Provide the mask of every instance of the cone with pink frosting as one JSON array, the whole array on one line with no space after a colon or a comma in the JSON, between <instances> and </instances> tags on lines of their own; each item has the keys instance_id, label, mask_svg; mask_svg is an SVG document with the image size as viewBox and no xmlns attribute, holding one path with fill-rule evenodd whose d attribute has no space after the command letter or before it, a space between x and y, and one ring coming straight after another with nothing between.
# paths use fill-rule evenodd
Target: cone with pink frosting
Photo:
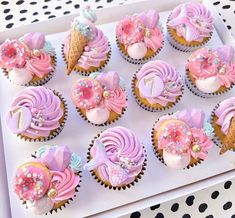
<instances>
[{"instance_id":1,"label":"cone with pink frosting","mask_svg":"<svg viewBox=\"0 0 235 218\"><path fill-rule=\"evenodd\" d=\"M56 64L56 54L54 49L49 41L46 41L44 34L37 32L31 32L26 34L22 38L11 40L7 39L5 42L0 45L0 66L3 70L4 75L13 83L17 85L26 86L38 86L43 85L49 81L53 76Z\"/></svg>"},{"instance_id":2,"label":"cone with pink frosting","mask_svg":"<svg viewBox=\"0 0 235 218\"><path fill-rule=\"evenodd\" d=\"M235 118L234 120L235 114L235 99L234 97L230 97L216 105L212 112L211 117L211 125L213 126L214 132L214 139L213 139L216 145L220 147L220 154L224 154L226 152L230 150L235 151L235 138L234 134L235 128Z\"/></svg>"},{"instance_id":3,"label":"cone with pink frosting","mask_svg":"<svg viewBox=\"0 0 235 218\"><path fill-rule=\"evenodd\" d=\"M62 47L62 54L67 64L67 75L70 75L72 71L76 71L81 73L81 74L86 76L93 72L100 70L106 65L110 57L111 52L110 45L107 38L100 29L96 28L94 24L97 18L95 12L88 6L82 9L79 16L73 20L70 33L66 38Z\"/></svg>"},{"instance_id":4,"label":"cone with pink frosting","mask_svg":"<svg viewBox=\"0 0 235 218\"><path fill-rule=\"evenodd\" d=\"M67 104L61 94L55 91L53 91L42 86L36 87L28 87L23 90L14 98L10 107L6 115L6 123L8 128L12 133L17 135L21 139L28 141L41 142L50 140L56 137L62 130L64 126L67 119L68 109Z\"/></svg>"},{"instance_id":5,"label":"cone with pink frosting","mask_svg":"<svg viewBox=\"0 0 235 218\"><path fill-rule=\"evenodd\" d=\"M180 100L183 94L183 89L184 91L182 80L179 73L170 65L163 61L158 60L154 61L151 61L143 65L136 73L133 77L132 82L132 92L135 98L138 105L144 109L151 112L156 112L165 110L175 106Z\"/></svg>"},{"instance_id":6,"label":"cone with pink frosting","mask_svg":"<svg viewBox=\"0 0 235 218\"><path fill-rule=\"evenodd\" d=\"M71 202L76 195L81 182L81 173L80 169L81 165L81 157L70 151L68 147L64 145L62 146L50 146L46 145L39 148L32 157L31 160L23 164L17 168L15 177L13 179L13 189L17 196L31 213L38 215L47 214L57 212Z\"/></svg>"},{"instance_id":7,"label":"cone with pink frosting","mask_svg":"<svg viewBox=\"0 0 235 218\"><path fill-rule=\"evenodd\" d=\"M205 115L203 111L198 109L193 109L191 110L185 110L179 111L175 113L162 116L154 125L152 131L152 142L155 154L160 161L167 166L174 169L188 169L195 166L199 164L207 158L209 150L211 149L213 145L212 139L213 134L213 130L211 126L205 119Z\"/></svg>"},{"instance_id":8,"label":"cone with pink frosting","mask_svg":"<svg viewBox=\"0 0 235 218\"><path fill-rule=\"evenodd\" d=\"M122 57L127 61L134 64L142 64L153 58L155 56L160 52L164 44L164 37L161 28L159 24L159 15L157 11L153 10L148 10L150 11L145 12L135 15L127 16L118 22L116 28L116 43Z\"/></svg>"},{"instance_id":9,"label":"cone with pink frosting","mask_svg":"<svg viewBox=\"0 0 235 218\"><path fill-rule=\"evenodd\" d=\"M138 139L134 133L130 130L124 127L116 126L117 127L110 128L104 131L97 135L91 143L88 149L87 157L88 163L84 165L84 170L89 170L96 181L106 188L117 190L125 190L132 187L140 180L143 175L146 168L146 152L143 146Z\"/></svg>"}]
</instances>

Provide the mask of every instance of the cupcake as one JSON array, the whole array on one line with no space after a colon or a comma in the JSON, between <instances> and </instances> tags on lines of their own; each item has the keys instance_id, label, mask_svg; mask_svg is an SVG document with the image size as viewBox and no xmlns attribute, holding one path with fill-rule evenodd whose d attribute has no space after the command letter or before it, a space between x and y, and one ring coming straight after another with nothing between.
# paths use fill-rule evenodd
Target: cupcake
<instances>
[{"instance_id":1,"label":"cupcake","mask_svg":"<svg viewBox=\"0 0 235 218\"><path fill-rule=\"evenodd\" d=\"M14 99L8 112L6 116L6 124L11 132L15 134L21 138L25 140L32 141L46 141L51 139L57 136L62 130L64 126L65 122L67 118L67 106L64 99L60 94L56 92L41 86L36 87L28 87L21 91Z\"/></svg>"},{"instance_id":2,"label":"cupcake","mask_svg":"<svg viewBox=\"0 0 235 218\"><path fill-rule=\"evenodd\" d=\"M178 50L186 52L191 52L204 45L210 40L214 29L213 24L213 18L211 12L201 3L184 3L176 7L170 14L167 21L167 30L168 32L167 37L169 42L172 46Z\"/></svg>"},{"instance_id":3,"label":"cupcake","mask_svg":"<svg viewBox=\"0 0 235 218\"><path fill-rule=\"evenodd\" d=\"M134 75L132 82L132 91L138 104L144 109L153 112L161 111L172 107L181 99L183 92L183 87L180 75L172 66L165 62L160 60L151 61L143 65L139 71Z\"/></svg>"},{"instance_id":4,"label":"cupcake","mask_svg":"<svg viewBox=\"0 0 235 218\"><path fill-rule=\"evenodd\" d=\"M32 213L40 215L41 214L53 213L53 211L57 212L58 209L62 210L65 205L70 203L78 190L80 179L79 171L81 163L81 158L76 154L71 152L67 146L43 146L37 150L36 155L33 156L32 160L23 164L17 168L15 176L13 179L13 189L19 199L23 201L23 204L26 204L26 208L30 210Z\"/></svg>"},{"instance_id":5,"label":"cupcake","mask_svg":"<svg viewBox=\"0 0 235 218\"><path fill-rule=\"evenodd\" d=\"M163 46L164 42L164 37L159 26L159 14L154 10L150 10L140 14L136 14L131 16L127 16L117 23L116 30L116 42L119 49L123 58L129 62L135 64L142 64L146 62L153 57L159 53Z\"/></svg>"},{"instance_id":6,"label":"cupcake","mask_svg":"<svg viewBox=\"0 0 235 218\"><path fill-rule=\"evenodd\" d=\"M186 84L190 91L199 96L205 98L213 97L226 92L231 89L235 82L235 62L233 61L234 51L233 46L224 45L226 46L219 47L215 49L211 48L202 48L198 50L191 54L187 61L186 66L186 73L185 78Z\"/></svg>"},{"instance_id":7,"label":"cupcake","mask_svg":"<svg viewBox=\"0 0 235 218\"><path fill-rule=\"evenodd\" d=\"M31 32L26 34L22 38L11 40L7 39L5 42L0 45L0 67L3 68L3 72L8 79L12 82L17 85L30 86L37 86L42 85L49 81L53 75L56 64L56 54L54 49L49 41L46 41L44 33L35 32Z\"/></svg>"},{"instance_id":8,"label":"cupcake","mask_svg":"<svg viewBox=\"0 0 235 218\"><path fill-rule=\"evenodd\" d=\"M111 48L108 39L101 30L97 28L94 24L97 18L95 12L88 7L82 10L80 16L74 19L72 23L70 33L66 38L62 47L62 53L66 62L67 66L67 73L68 75L74 70L81 73L83 75L88 75L93 72L103 69L108 62L110 58L111 52Z\"/></svg>"},{"instance_id":9,"label":"cupcake","mask_svg":"<svg viewBox=\"0 0 235 218\"><path fill-rule=\"evenodd\" d=\"M235 151L235 118L234 120L235 114L235 97L231 97L223 101L216 106L212 113L211 119L211 123L214 129L214 136L215 134L214 140L216 144L220 147L221 147L220 154L222 154L229 150L231 150Z\"/></svg>"},{"instance_id":10,"label":"cupcake","mask_svg":"<svg viewBox=\"0 0 235 218\"><path fill-rule=\"evenodd\" d=\"M208 154L208 150L214 145L211 139L213 131L211 126L205 119L205 115L203 111L198 109L193 109L191 110L185 110L179 111L173 114L169 115L162 116L154 125L152 133L152 140L155 153L160 161L161 161L166 165L171 168L178 169L182 169L191 167L198 164L203 160L207 158Z\"/></svg>"},{"instance_id":11,"label":"cupcake","mask_svg":"<svg viewBox=\"0 0 235 218\"><path fill-rule=\"evenodd\" d=\"M90 123L97 126L102 126L110 124L118 119L125 112L127 105L127 96L123 86L122 81L118 75L115 71L110 71L106 73L93 73L88 77L79 79L73 86L71 97L73 102L81 116Z\"/></svg>"},{"instance_id":12,"label":"cupcake","mask_svg":"<svg viewBox=\"0 0 235 218\"><path fill-rule=\"evenodd\" d=\"M146 162L146 153L143 147L134 133L130 130L124 127L117 126L117 127L110 128L104 131L95 138L90 146L88 154L88 163L84 165L84 170L89 170L98 182L110 189L117 189L119 190L129 188L136 182L140 179L143 174L143 170L145 170Z\"/></svg>"}]
</instances>

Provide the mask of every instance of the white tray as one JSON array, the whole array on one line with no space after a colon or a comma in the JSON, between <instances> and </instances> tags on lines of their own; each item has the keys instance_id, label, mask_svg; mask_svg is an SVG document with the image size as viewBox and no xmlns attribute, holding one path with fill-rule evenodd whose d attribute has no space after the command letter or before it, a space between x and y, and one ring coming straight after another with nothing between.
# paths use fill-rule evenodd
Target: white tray
<instances>
[{"instance_id":1,"label":"white tray","mask_svg":"<svg viewBox=\"0 0 235 218\"><path fill-rule=\"evenodd\" d=\"M209 158L201 164L188 170L183 170L179 171L168 168L159 161L155 156L152 150L150 133L154 122L163 114L185 108L191 108L192 106L204 109L208 116L214 105L220 101L235 94L234 90L222 96L207 100L199 98L190 93L185 86L185 94L180 103L174 108L168 111L159 113L153 113L145 111L137 105L131 93L131 80L132 76L140 66L130 64L121 58L115 44L115 22L125 15L153 8L161 11L161 22L164 26L168 14L167 10L171 10L178 4L185 1L176 1L164 0L164 4L156 3L156 1L144 1L129 5L99 10L97 11L100 27L109 38L112 46L112 52L111 59L104 71L115 70L127 81L127 87L129 99L129 105L127 111L119 121L110 126L120 125L125 126L133 130L144 144L147 151L147 168L141 180L133 187L129 189L120 191L107 189L96 182L89 172L82 172L82 182L77 197L65 208L57 213L53 213L52 217L83 217L87 216L104 217L108 217L119 216L135 210L144 208L150 205L163 202L212 185L223 181L229 179L235 175L235 161L233 152L228 152L224 155L220 157L218 147L214 146L209 153ZM1 115L3 139L5 154L10 201L12 217L33 217L23 206L11 189L11 181L15 173L17 166L27 160L34 151L40 146L46 144L54 145L58 144L67 144L74 151L81 155L85 164L88 145L96 134L105 128L92 126L83 120L76 111L70 100L71 85L79 76L74 73L68 77L65 72L65 64L61 56L61 45L66 35L65 31L69 28L69 24L75 15L70 15L64 17L7 31L0 33L0 41L4 41L7 38L13 38L21 36L25 33L31 31L41 31L49 34L46 39L50 40L56 49L58 59L56 73L50 82L48 82L45 86L56 90L63 94L68 104L69 110L67 122L63 131L54 139L45 143L31 143L22 141L15 136L6 128L5 119L5 115L11 103L12 99L18 91L22 90L23 87L13 85L1 74L0 78L1 96ZM165 38L165 45L163 49L157 57L157 59L165 60L177 68L180 73L184 74L184 65L189 53L183 53L178 51L171 47ZM233 44L232 40L226 28L214 10L213 7L209 1L203 1L214 13L216 23L215 25L216 29L210 42L208 45L217 46L224 44Z\"/></svg>"}]
</instances>

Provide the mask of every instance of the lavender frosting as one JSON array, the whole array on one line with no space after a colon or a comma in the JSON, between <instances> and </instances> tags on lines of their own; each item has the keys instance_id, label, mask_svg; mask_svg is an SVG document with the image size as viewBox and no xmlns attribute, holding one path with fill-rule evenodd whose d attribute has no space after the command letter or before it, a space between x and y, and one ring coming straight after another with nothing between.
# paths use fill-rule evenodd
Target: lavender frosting
<instances>
[{"instance_id":1,"label":"lavender frosting","mask_svg":"<svg viewBox=\"0 0 235 218\"><path fill-rule=\"evenodd\" d=\"M209 37L213 29L213 18L210 11L202 4L198 3L185 3L187 4L182 4L178 6L174 9L170 15L170 18L168 24L170 27L176 29L177 35L185 38L185 40L190 42L193 41L197 41L202 42L205 37Z\"/></svg>"},{"instance_id":2,"label":"lavender frosting","mask_svg":"<svg viewBox=\"0 0 235 218\"><path fill-rule=\"evenodd\" d=\"M107 38L103 33L102 31L97 28L95 28L95 35L94 39L89 41L87 46L85 48L83 53L79 59L77 65L78 63L78 66L84 68L82 69L87 69L91 67L99 67L101 62L106 60L107 59L107 55L110 50L109 43ZM64 52L65 56L67 56L69 52L69 47L70 35L68 35L65 40L64 45Z\"/></svg>"},{"instance_id":3,"label":"lavender frosting","mask_svg":"<svg viewBox=\"0 0 235 218\"><path fill-rule=\"evenodd\" d=\"M96 169L98 173L100 178L104 181L108 181L113 186L120 186L128 184L135 180L136 176L141 172L143 165L145 157L145 152L141 144L137 138L134 133L126 128L118 126L116 127L110 128L103 132L95 142L93 147L91 149L91 153L92 159L89 163L84 166L84 168L89 170Z\"/></svg>"},{"instance_id":4,"label":"lavender frosting","mask_svg":"<svg viewBox=\"0 0 235 218\"><path fill-rule=\"evenodd\" d=\"M59 121L63 115L63 110L61 107L61 102L60 98L53 93L53 91L41 86L36 87L28 87L21 91L15 98L8 113L6 118L7 124L10 129L13 133L19 133L34 139L40 137L47 137L51 131L59 127L60 125ZM14 130L17 129L17 131Z\"/></svg>"},{"instance_id":5,"label":"lavender frosting","mask_svg":"<svg viewBox=\"0 0 235 218\"><path fill-rule=\"evenodd\" d=\"M165 107L169 102L175 102L177 97L182 94L181 87L182 89L182 84L180 76L178 72L170 65L163 61L157 60L155 61L151 61L143 65L142 67L136 75L138 81L137 83L137 87L139 91L141 97L146 99L150 104L155 104L157 103Z\"/></svg>"},{"instance_id":6,"label":"lavender frosting","mask_svg":"<svg viewBox=\"0 0 235 218\"><path fill-rule=\"evenodd\" d=\"M217 124L221 126L221 131L225 134L227 134L229 129L230 123L232 119L235 114L235 97L231 97L231 98L225 100L220 103L219 106L215 111L215 115L218 117Z\"/></svg>"}]
</instances>

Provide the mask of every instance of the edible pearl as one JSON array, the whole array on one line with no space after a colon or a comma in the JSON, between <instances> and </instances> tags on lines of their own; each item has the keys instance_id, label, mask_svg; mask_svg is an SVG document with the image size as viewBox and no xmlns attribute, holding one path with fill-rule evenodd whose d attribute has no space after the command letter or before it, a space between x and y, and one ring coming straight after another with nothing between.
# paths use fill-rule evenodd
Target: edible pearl
<instances>
[{"instance_id":1,"label":"edible pearl","mask_svg":"<svg viewBox=\"0 0 235 218\"><path fill-rule=\"evenodd\" d=\"M33 52L34 55L36 56L40 56L41 53L40 50L35 49Z\"/></svg>"},{"instance_id":2,"label":"edible pearl","mask_svg":"<svg viewBox=\"0 0 235 218\"><path fill-rule=\"evenodd\" d=\"M219 73L223 75L224 75L226 70L224 66L220 68Z\"/></svg>"},{"instance_id":3,"label":"edible pearl","mask_svg":"<svg viewBox=\"0 0 235 218\"><path fill-rule=\"evenodd\" d=\"M108 98L110 95L109 91L104 91L103 93L103 97L106 98Z\"/></svg>"},{"instance_id":4,"label":"edible pearl","mask_svg":"<svg viewBox=\"0 0 235 218\"><path fill-rule=\"evenodd\" d=\"M146 37L150 38L151 34L152 33L148 30L146 30L145 35Z\"/></svg>"},{"instance_id":5,"label":"edible pearl","mask_svg":"<svg viewBox=\"0 0 235 218\"><path fill-rule=\"evenodd\" d=\"M57 194L57 190L53 188L52 188L47 192L47 196L50 198L54 198Z\"/></svg>"},{"instance_id":6,"label":"edible pearl","mask_svg":"<svg viewBox=\"0 0 235 218\"><path fill-rule=\"evenodd\" d=\"M195 146L194 144L192 148L193 152L197 153L201 151L201 146L197 144L195 144Z\"/></svg>"}]
</instances>

